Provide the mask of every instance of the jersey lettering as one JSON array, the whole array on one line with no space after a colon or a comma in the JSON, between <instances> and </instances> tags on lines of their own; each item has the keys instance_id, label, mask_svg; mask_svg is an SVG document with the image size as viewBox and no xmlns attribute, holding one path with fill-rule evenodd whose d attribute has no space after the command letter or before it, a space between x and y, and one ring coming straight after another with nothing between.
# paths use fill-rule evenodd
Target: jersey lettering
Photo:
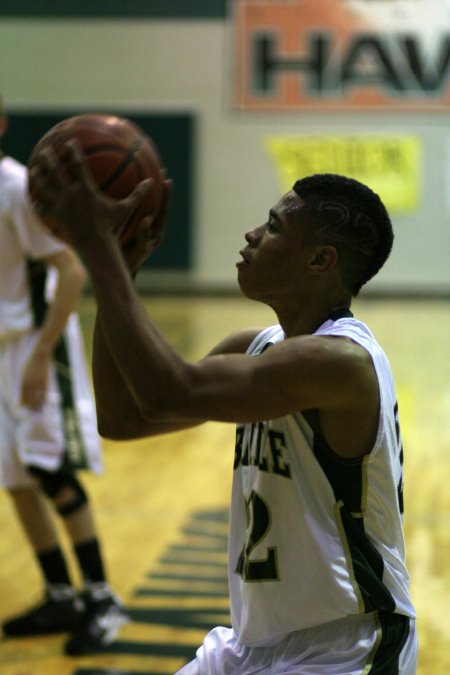
<instances>
[{"instance_id":1,"label":"jersey lettering","mask_svg":"<svg viewBox=\"0 0 450 675\"><path fill-rule=\"evenodd\" d=\"M258 468L263 471L268 471L268 466L266 457L261 457L262 443L263 436L264 430L264 426L261 422L252 426L252 437L256 427L257 431L256 442L256 451L254 459L254 465L259 467Z\"/></svg>"},{"instance_id":2,"label":"jersey lettering","mask_svg":"<svg viewBox=\"0 0 450 675\"><path fill-rule=\"evenodd\" d=\"M244 441L244 427L238 427L236 433L236 444L235 449L234 470L241 466L255 466L261 471L276 474L287 478L291 478L291 471L289 463L284 460L283 453L286 448L286 443L284 434L273 429L267 429L265 423L259 422L251 426L251 430L247 442Z\"/></svg>"},{"instance_id":3,"label":"jersey lettering","mask_svg":"<svg viewBox=\"0 0 450 675\"><path fill-rule=\"evenodd\" d=\"M270 528L270 512L268 507L264 500L254 491L252 491L249 498L246 502L247 528L246 541L237 562L236 568L236 572L242 577L243 581L275 581L279 580L277 556L276 547L267 547L263 558L255 559L252 555L256 546L261 543L267 535Z\"/></svg>"},{"instance_id":4,"label":"jersey lettering","mask_svg":"<svg viewBox=\"0 0 450 675\"><path fill-rule=\"evenodd\" d=\"M271 450L272 464L272 469L274 473L285 477L290 478L290 465L284 461L282 455L282 450L286 447L285 442L284 434L273 430L269 430L269 441Z\"/></svg>"}]
</instances>

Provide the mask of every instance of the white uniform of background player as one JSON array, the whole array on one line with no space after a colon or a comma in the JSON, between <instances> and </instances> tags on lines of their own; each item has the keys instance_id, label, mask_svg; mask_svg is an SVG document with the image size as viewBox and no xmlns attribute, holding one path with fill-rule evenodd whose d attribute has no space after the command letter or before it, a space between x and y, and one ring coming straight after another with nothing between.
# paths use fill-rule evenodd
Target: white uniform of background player
<instances>
[{"instance_id":1,"label":"white uniform of background player","mask_svg":"<svg viewBox=\"0 0 450 675\"><path fill-rule=\"evenodd\" d=\"M0 480L3 487L11 488L30 483L32 479L25 467L29 464L53 471L66 462L77 468L89 468L97 472L102 469L100 444L97 432L95 411L85 359L83 343L77 315L71 314L57 353L67 362L54 362L51 367L46 399L41 408L35 411L22 405L20 398L22 373L36 341L39 319L36 315L43 310L43 292L50 299L54 279L50 273L46 281L46 265L40 266L34 262L48 257L62 249L64 245L49 235L33 215L30 207L23 195L23 186L26 180L26 168L10 157L5 157L0 163L0 366L0 424L2 431L0 438Z\"/></svg>"},{"instance_id":2,"label":"white uniform of background player","mask_svg":"<svg viewBox=\"0 0 450 675\"><path fill-rule=\"evenodd\" d=\"M0 154L0 485L8 490L17 514L33 549L45 581L45 598L39 605L3 623L3 632L10 637L68 631L73 633L65 645L65 652L74 655L95 652L112 642L119 628L127 619L118 600L107 583L103 560L89 499L77 475L76 469L102 470L101 446L97 430L96 412L84 352L84 346L77 314L73 312L85 278L85 273L78 257L46 230L34 214L28 193L26 168L14 159ZM48 500L63 521L72 544L83 581L81 593L74 589ZM39 357L45 342L41 369ZM46 306L54 297L52 311ZM0 108L0 122L6 123Z\"/></svg>"},{"instance_id":3,"label":"white uniform of background player","mask_svg":"<svg viewBox=\"0 0 450 675\"><path fill-rule=\"evenodd\" d=\"M401 520L402 516L403 458L396 396L390 367L385 355L366 326L353 318L349 316L328 320L317 330L317 334L347 336L370 352L378 378L381 396L378 434L371 453L357 460L346 460L334 454L321 437L313 413L298 414L237 427L237 435L230 526L229 565L232 629L219 627L210 632L197 653L197 659L178 671L184 675L232 675L238 673L320 675L370 673L412 675L416 672L417 646L414 621L415 613L409 594ZM284 339L281 327L275 326L262 331L249 348L249 353L257 355L274 343Z\"/></svg>"}]
</instances>

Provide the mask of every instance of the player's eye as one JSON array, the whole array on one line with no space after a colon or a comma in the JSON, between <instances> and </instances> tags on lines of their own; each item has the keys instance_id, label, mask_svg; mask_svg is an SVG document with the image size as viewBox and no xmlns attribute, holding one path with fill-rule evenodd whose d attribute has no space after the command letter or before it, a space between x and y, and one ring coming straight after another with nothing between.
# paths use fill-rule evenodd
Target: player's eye
<instances>
[{"instance_id":1,"label":"player's eye","mask_svg":"<svg viewBox=\"0 0 450 675\"><path fill-rule=\"evenodd\" d=\"M271 216L270 216L266 224L266 230L271 233L277 231L277 223L275 219Z\"/></svg>"}]
</instances>

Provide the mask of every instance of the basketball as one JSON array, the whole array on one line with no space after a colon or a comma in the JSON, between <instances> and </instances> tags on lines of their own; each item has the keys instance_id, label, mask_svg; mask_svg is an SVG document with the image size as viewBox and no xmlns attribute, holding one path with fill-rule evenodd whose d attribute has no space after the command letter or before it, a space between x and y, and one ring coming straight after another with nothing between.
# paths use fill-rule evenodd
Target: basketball
<instances>
[{"instance_id":1,"label":"basketball","mask_svg":"<svg viewBox=\"0 0 450 675\"><path fill-rule=\"evenodd\" d=\"M93 177L100 189L113 198L122 199L129 195L140 181L149 178L155 179L152 187L143 203L130 219L121 235L120 241L123 246L133 239L143 217L157 214L162 193L161 162L157 147L147 134L131 121L114 115L96 113L79 115L68 118L55 125L41 138L32 151L28 163L29 169L39 164L39 154L43 148L51 147L59 159L64 162L67 152L64 144L71 139L77 139L83 150ZM39 198L38 189L30 175L29 182L29 191L32 201ZM41 218L45 226L54 231L56 225L50 218Z\"/></svg>"}]
</instances>

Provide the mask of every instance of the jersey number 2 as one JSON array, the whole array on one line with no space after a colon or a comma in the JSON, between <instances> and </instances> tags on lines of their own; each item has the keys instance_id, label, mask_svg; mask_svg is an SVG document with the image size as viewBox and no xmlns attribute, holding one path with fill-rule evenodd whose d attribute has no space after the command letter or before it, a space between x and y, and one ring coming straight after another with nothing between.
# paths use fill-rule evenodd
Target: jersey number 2
<instances>
[{"instance_id":1,"label":"jersey number 2","mask_svg":"<svg viewBox=\"0 0 450 675\"><path fill-rule=\"evenodd\" d=\"M268 532L270 525L270 512L264 500L254 491L252 491L249 498L246 502L247 524L247 532L246 541L237 563L236 572L241 576L244 581L275 581L279 579L276 547L267 547L265 558L256 560L251 558L252 553L254 549L264 538Z\"/></svg>"}]
</instances>

